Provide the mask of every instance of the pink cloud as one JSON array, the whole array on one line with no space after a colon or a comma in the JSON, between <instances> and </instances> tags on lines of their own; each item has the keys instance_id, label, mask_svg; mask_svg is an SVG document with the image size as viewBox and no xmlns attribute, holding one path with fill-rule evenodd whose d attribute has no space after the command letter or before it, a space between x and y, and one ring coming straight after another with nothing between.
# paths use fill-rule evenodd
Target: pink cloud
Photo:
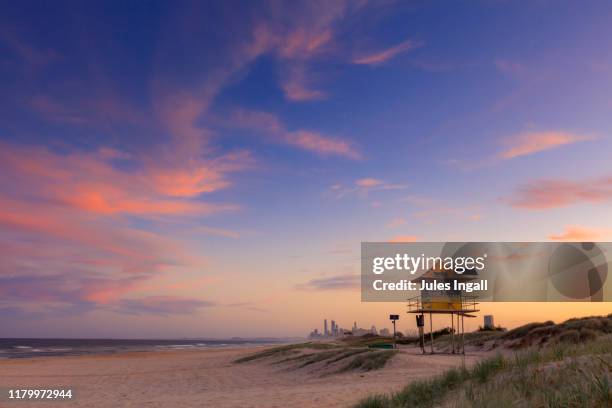
<instances>
[{"instance_id":1,"label":"pink cloud","mask_svg":"<svg viewBox=\"0 0 612 408\"><path fill-rule=\"evenodd\" d=\"M93 213L108 214L120 213L137 215L154 214L203 214L235 208L235 206L212 204L200 201L190 201L184 199L219 190L227 187L230 183L224 178L227 172L239 170L246 159L241 154L222 156L212 160L193 163L191 167L161 167L151 162L140 163L141 169L129 171L121 170L113 165L113 159L122 153L106 149L92 153L57 154L43 148L28 148L4 144L0 152L3 171L22 183L27 182L29 186L37 185L36 191L49 200ZM184 198L179 201L173 197Z\"/></svg>"},{"instance_id":2,"label":"pink cloud","mask_svg":"<svg viewBox=\"0 0 612 408\"><path fill-rule=\"evenodd\" d=\"M98 304L119 307L125 297L146 290L146 282L161 274L201 271L207 260L202 255L188 251L178 238L170 238L132 225L131 217L147 218L149 223L170 222L176 217L199 217L223 211L237 210L237 205L206 202L200 196L229 186L226 175L243 167L245 158L239 153L220 156L213 159L197 159L171 167L161 159L157 164L150 154L144 157L109 148L88 152L56 153L46 148L3 143L0 147L0 169L3 179L3 190L0 194L0 279L15 283L5 297L27 304L37 300L77 306L83 310ZM45 283L45 277L53 280L51 290L39 286ZM116 160L127 162L131 166L116 166ZM12 276L23 276L22 280L10 280Z\"/></svg>"},{"instance_id":3,"label":"pink cloud","mask_svg":"<svg viewBox=\"0 0 612 408\"><path fill-rule=\"evenodd\" d=\"M354 64L367 65L378 65L383 63L393 58L401 53L414 49L420 46L419 43L412 40L406 40L406 41L385 50L370 54L355 58L353 61Z\"/></svg>"},{"instance_id":4,"label":"pink cloud","mask_svg":"<svg viewBox=\"0 0 612 408\"><path fill-rule=\"evenodd\" d=\"M356 180L355 184L360 187L369 188L380 186L381 186L386 183L381 180L373 178L362 178L364 179L360 179Z\"/></svg>"},{"instance_id":5,"label":"pink cloud","mask_svg":"<svg viewBox=\"0 0 612 408\"><path fill-rule=\"evenodd\" d=\"M285 141L289 144L315 153L323 156L332 155L342 156L351 159L356 160L361 158L360 153L353 147L351 143L344 139L330 137L313 131L303 130L300 130L287 133L284 136Z\"/></svg>"},{"instance_id":6,"label":"pink cloud","mask_svg":"<svg viewBox=\"0 0 612 408\"><path fill-rule=\"evenodd\" d=\"M228 126L241 128L265 134L271 140L283 143L324 156L334 155L344 157L355 160L360 159L361 155L351 142L347 140L322 134L314 131L302 129L291 131L287 130L283 123L275 116L269 113L265 112L242 110L235 110L231 118L227 123Z\"/></svg>"},{"instance_id":7,"label":"pink cloud","mask_svg":"<svg viewBox=\"0 0 612 408\"><path fill-rule=\"evenodd\" d=\"M324 24L320 27L297 27L290 31L284 36L280 38L278 52L281 57L286 58L296 58L300 59L309 58L314 54L318 53L326 45L332 40L333 36L332 30Z\"/></svg>"},{"instance_id":8,"label":"pink cloud","mask_svg":"<svg viewBox=\"0 0 612 408\"><path fill-rule=\"evenodd\" d=\"M600 241L610 239L612 236L612 229L592 228L575 225L567 225L561 234L553 234L549 235L548 239L555 241L581 242L594 241Z\"/></svg>"},{"instance_id":9,"label":"pink cloud","mask_svg":"<svg viewBox=\"0 0 612 408\"><path fill-rule=\"evenodd\" d=\"M223 228L217 228L205 226L198 226L192 231L196 234L200 234L217 236L227 238L233 238L235 239L240 238L241 235L240 232L227 229Z\"/></svg>"},{"instance_id":10,"label":"pink cloud","mask_svg":"<svg viewBox=\"0 0 612 408\"><path fill-rule=\"evenodd\" d=\"M498 155L501 159L511 159L544 151L549 150L562 146L589 140L593 138L565 132L548 131L546 132L532 132L520 133L505 140L507 148Z\"/></svg>"},{"instance_id":11,"label":"pink cloud","mask_svg":"<svg viewBox=\"0 0 612 408\"><path fill-rule=\"evenodd\" d=\"M298 65L289 69L289 73L281 81L281 86L287 99L293 101L303 101L324 99L326 96L325 92L319 90L313 89L312 85L313 81L305 71L305 67Z\"/></svg>"},{"instance_id":12,"label":"pink cloud","mask_svg":"<svg viewBox=\"0 0 612 408\"><path fill-rule=\"evenodd\" d=\"M537 180L521 187L519 189L515 196L507 200L513 207L535 210L563 207L583 203L588 203L595 204L610 201L612 198L612 177L604 178L579 182L567 180Z\"/></svg>"}]
</instances>

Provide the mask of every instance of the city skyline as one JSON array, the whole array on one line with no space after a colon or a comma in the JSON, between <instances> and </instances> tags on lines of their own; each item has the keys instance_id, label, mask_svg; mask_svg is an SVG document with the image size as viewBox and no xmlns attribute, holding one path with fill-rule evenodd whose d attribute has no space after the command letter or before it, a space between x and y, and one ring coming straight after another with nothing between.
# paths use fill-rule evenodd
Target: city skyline
<instances>
[{"instance_id":1,"label":"city skyline","mask_svg":"<svg viewBox=\"0 0 612 408\"><path fill-rule=\"evenodd\" d=\"M122 2L23 4L4 2L0 7L0 269L0 337L111 337L122 338L303 336L329 314L338 322L367 321L381 328L391 313L400 314L399 332L415 326L403 305L360 302L360 242L463 241L603 241L612 239L612 139L612 68L610 2L473 2L431 3L348 1L326 2L147 2L126 5ZM495 316L496 323L509 328L532 321L611 313L609 304L487 303L480 313Z\"/></svg>"}]
</instances>

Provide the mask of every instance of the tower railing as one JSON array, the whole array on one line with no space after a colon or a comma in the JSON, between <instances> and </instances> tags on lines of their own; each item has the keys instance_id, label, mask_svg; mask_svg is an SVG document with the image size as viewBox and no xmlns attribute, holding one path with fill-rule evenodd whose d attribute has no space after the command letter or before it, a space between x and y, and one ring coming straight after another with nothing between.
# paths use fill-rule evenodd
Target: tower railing
<instances>
[{"instance_id":1,"label":"tower railing","mask_svg":"<svg viewBox=\"0 0 612 408\"><path fill-rule=\"evenodd\" d=\"M428 302L423 302L423 297L419 295L409 298L407 300L408 313L431 313L429 312L437 313L462 313L477 312L478 299L478 295L472 295L461 294L448 297L448 308L436 308L426 307ZM459 298L460 310L453 307L456 298ZM446 303L444 302L433 302L436 303Z\"/></svg>"}]
</instances>

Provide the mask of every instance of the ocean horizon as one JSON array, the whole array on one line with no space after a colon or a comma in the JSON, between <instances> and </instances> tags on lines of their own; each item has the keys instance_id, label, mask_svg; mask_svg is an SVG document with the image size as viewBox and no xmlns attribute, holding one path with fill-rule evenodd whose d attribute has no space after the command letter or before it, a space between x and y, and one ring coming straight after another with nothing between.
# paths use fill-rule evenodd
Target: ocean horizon
<instances>
[{"instance_id":1,"label":"ocean horizon","mask_svg":"<svg viewBox=\"0 0 612 408\"><path fill-rule=\"evenodd\" d=\"M123 352L132 352L186 350L191 350L230 347L241 347L285 343L289 339L274 339L270 338L248 339L239 338L219 339L196 338L178 339L109 339L102 338L98 339L58 338L0 338L0 359L14 359L40 357L53 357L104 354L111 354Z\"/></svg>"}]
</instances>

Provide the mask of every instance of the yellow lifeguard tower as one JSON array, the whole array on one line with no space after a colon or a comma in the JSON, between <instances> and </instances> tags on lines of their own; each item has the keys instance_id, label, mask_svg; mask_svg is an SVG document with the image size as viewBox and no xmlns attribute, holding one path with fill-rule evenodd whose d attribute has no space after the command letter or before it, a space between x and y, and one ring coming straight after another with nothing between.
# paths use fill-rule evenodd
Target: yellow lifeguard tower
<instances>
[{"instance_id":1,"label":"yellow lifeguard tower","mask_svg":"<svg viewBox=\"0 0 612 408\"><path fill-rule=\"evenodd\" d=\"M420 315L417 319L417 325L419 326L420 342L423 353L425 353L425 342L423 329L424 323L424 315L429 313L430 329L430 340L431 354L434 354L433 341L433 325L432 320L433 314L449 314L451 318L451 330L452 353L460 353L465 354L464 339L464 317L472 318L476 317L473 313L478 312L477 295L469 295L455 289L455 281L464 282L477 279L477 272L473 270L468 270L461 274L457 274L454 270L441 268L434 269L432 268L413 281L419 283L422 288L419 295L408 299L408 313ZM456 348L455 335L455 315L457 330L461 333L460 342Z\"/></svg>"}]
</instances>

